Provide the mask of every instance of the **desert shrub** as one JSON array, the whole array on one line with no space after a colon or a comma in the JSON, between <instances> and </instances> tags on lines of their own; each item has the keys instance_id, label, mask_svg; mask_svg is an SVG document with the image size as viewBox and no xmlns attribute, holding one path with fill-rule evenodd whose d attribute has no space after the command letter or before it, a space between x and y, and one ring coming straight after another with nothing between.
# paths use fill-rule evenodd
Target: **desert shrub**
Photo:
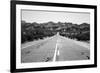
<instances>
[{"instance_id":1,"label":"desert shrub","mask_svg":"<svg viewBox=\"0 0 100 73\"><path fill-rule=\"evenodd\" d=\"M51 22L45 23L40 23L42 24L38 23L34 22L35 23L27 23L24 21L22 21L21 24L21 42L23 43L27 41L31 41L46 38L44 37L49 37L54 36L58 31L60 35L66 37L67 37L71 39L84 40L82 41L89 40L90 40L90 25L86 23L80 24L80 25L69 23L63 23L66 25L62 25L64 24L60 22L58 23Z\"/></svg>"},{"instance_id":2,"label":"desert shrub","mask_svg":"<svg viewBox=\"0 0 100 73\"><path fill-rule=\"evenodd\" d=\"M35 24L35 29L31 24L23 23L22 22L21 33L21 42L23 43L27 41L31 41L35 40L42 39L45 37L50 37L54 35L53 31L48 30L39 26L36 26Z\"/></svg>"},{"instance_id":3,"label":"desert shrub","mask_svg":"<svg viewBox=\"0 0 100 73\"><path fill-rule=\"evenodd\" d=\"M83 32L85 33L78 34L76 37L77 40L80 40L85 41L90 40L90 32Z\"/></svg>"}]
</instances>

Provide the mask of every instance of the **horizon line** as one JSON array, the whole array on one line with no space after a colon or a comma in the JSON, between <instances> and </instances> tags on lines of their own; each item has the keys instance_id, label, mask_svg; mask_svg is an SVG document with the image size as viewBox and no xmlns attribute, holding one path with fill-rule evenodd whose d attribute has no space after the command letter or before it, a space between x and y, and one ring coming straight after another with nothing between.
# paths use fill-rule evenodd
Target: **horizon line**
<instances>
[{"instance_id":1,"label":"horizon line","mask_svg":"<svg viewBox=\"0 0 100 73\"><path fill-rule=\"evenodd\" d=\"M68 23L77 24L79 23L68 22L62 22L60 21L56 22L52 21L44 22L28 22L24 20L20 20L23 21L25 21L27 23L36 23L40 24L52 22L55 23L60 23L58 22L63 23ZM85 23L89 24L91 23L84 22L79 24L81 24Z\"/></svg>"}]
</instances>

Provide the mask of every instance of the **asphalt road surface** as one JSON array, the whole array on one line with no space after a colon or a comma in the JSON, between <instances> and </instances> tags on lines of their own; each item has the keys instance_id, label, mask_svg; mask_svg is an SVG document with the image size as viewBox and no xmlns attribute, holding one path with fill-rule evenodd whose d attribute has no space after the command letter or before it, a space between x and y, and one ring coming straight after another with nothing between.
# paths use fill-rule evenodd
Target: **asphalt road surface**
<instances>
[{"instance_id":1,"label":"asphalt road surface","mask_svg":"<svg viewBox=\"0 0 100 73\"><path fill-rule=\"evenodd\" d=\"M75 44L75 40L74 40L67 38L64 37L59 35L59 33L56 33L58 34L54 36L47 39L42 40L42 41L35 44L28 45L21 49L21 62L24 63L39 62L48 62L63 61L69 61L74 60L72 61L77 60L89 60L90 58L90 49L76 43Z\"/></svg>"}]
</instances>

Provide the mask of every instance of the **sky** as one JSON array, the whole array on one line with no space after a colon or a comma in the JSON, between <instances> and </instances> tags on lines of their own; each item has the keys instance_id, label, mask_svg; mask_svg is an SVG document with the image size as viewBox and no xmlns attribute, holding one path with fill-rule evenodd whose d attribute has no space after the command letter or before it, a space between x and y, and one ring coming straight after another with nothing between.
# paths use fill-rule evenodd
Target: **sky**
<instances>
[{"instance_id":1,"label":"sky","mask_svg":"<svg viewBox=\"0 0 100 73\"><path fill-rule=\"evenodd\" d=\"M59 12L55 11L46 11L32 10L22 10L21 13L21 20L23 20L27 22L33 23L34 22L41 23L50 22L51 21L56 23L59 22L70 22L76 24L86 23L90 23L90 13L86 13L80 12L82 13L76 12L66 12L68 11L64 12L58 11Z\"/></svg>"}]
</instances>

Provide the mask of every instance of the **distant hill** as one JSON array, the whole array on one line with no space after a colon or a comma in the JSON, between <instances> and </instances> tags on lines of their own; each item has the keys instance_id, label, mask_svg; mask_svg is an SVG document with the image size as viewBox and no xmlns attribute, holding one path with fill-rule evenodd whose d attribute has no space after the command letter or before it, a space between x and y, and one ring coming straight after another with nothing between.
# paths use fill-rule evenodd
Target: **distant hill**
<instances>
[{"instance_id":1,"label":"distant hill","mask_svg":"<svg viewBox=\"0 0 100 73\"><path fill-rule=\"evenodd\" d=\"M21 21L21 33L22 37L21 35L22 39L22 43L24 43L26 41L30 41L38 39L41 39L45 37L49 37L55 35L58 31L60 34L60 35L74 39L81 40L89 40L90 38L90 24L84 23L80 24L66 23L68 22L63 23L61 22L55 23L51 21L52 22L42 23L38 23L34 22L32 23L28 23L24 21ZM80 37L85 36L82 38Z\"/></svg>"}]
</instances>

